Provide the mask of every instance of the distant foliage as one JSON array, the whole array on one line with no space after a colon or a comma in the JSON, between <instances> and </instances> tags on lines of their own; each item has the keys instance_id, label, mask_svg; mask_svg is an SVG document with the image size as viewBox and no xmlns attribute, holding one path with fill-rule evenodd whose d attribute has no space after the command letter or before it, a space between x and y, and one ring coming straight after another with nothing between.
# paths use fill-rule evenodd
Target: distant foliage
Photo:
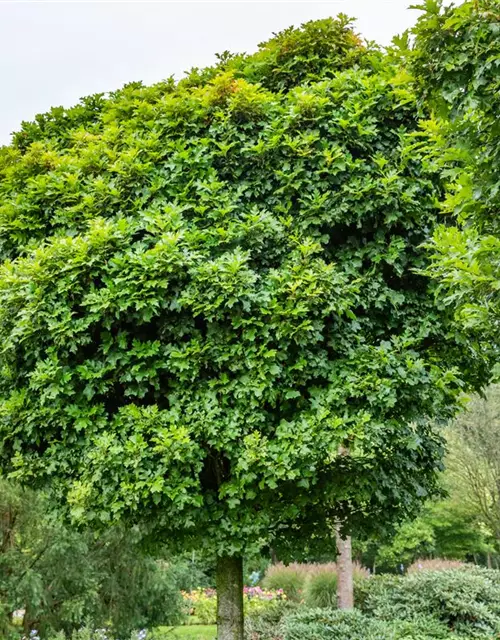
<instances>
[{"instance_id":1,"label":"distant foliage","mask_svg":"<svg viewBox=\"0 0 500 640\"><path fill-rule=\"evenodd\" d=\"M459 415L450 426L448 438L450 443L450 453L448 457L448 468L458 487L462 503L475 513L478 527L488 532L493 542L493 551L500 555L500 460L498 454L500 447L500 385L496 384L490 386L481 397L477 396L471 399L466 411Z\"/></svg>"},{"instance_id":2,"label":"distant foliage","mask_svg":"<svg viewBox=\"0 0 500 640\"><path fill-rule=\"evenodd\" d=\"M216 593L216 589L203 589L199 588L191 591L182 593L185 613L189 616L185 620L187 624L215 624L216 620L217 602ZM268 590L258 587L244 587L244 611L246 616L251 616L255 617L266 616L267 612L282 611L284 605L287 601L287 597L281 589L275 590Z\"/></svg>"},{"instance_id":3,"label":"distant foliage","mask_svg":"<svg viewBox=\"0 0 500 640\"><path fill-rule=\"evenodd\" d=\"M407 568L406 572L409 574L425 571L440 571L452 569L458 569L467 566L461 561L438 558L433 559L417 559Z\"/></svg>"},{"instance_id":4,"label":"distant foliage","mask_svg":"<svg viewBox=\"0 0 500 640\"><path fill-rule=\"evenodd\" d=\"M0 638L19 637L22 627L29 633L36 630L39 637L44 639L60 629L68 634L90 621L97 627L105 626L121 637L127 637L132 630L162 624L175 623L181 619L181 600L174 574L156 560L141 553L136 534L118 528L109 530L97 540L91 532L75 531L62 524L53 512L50 504L45 497L2 480L0 486ZM23 627L11 624L13 611L24 610Z\"/></svg>"},{"instance_id":5,"label":"distant foliage","mask_svg":"<svg viewBox=\"0 0 500 640\"><path fill-rule=\"evenodd\" d=\"M305 584L304 595L305 604L310 607L323 607L336 608L337 604L337 587L338 581L337 576L336 567L330 567L326 566L313 572L309 575Z\"/></svg>"},{"instance_id":6,"label":"distant foliage","mask_svg":"<svg viewBox=\"0 0 500 640\"><path fill-rule=\"evenodd\" d=\"M245 640L283 640L283 633L282 622L284 618L299 609L300 605L290 600L276 602L274 607L269 607L255 615L251 614L245 617Z\"/></svg>"},{"instance_id":7,"label":"distant foliage","mask_svg":"<svg viewBox=\"0 0 500 640\"><path fill-rule=\"evenodd\" d=\"M66 635L62 632L50 638L49 640L115 640L106 629L93 629L89 627L84 627ZM147 640L153 640L153 634L148 633L145 629L137 632L133 632L130 636L123 637L121 640ZM36 634L32 634L29 640L39 640ZM159 637L154 640L164 640Z\"/></svg>"},{"instance_id":8,"label":"distant foliage","mask_svg":"<svg viewBox=\"0 0 500 640\"><path fill-rule=\"evenodd\" d=\"M334 563L312 565L306 579L304 592L305 602L308 606L313 608L317 607L334 608L337 606L337 567ZM357 563L353 563L354 592L356 597L358 584L369 577L369 572Z\"/></svg>"}]
</instances>

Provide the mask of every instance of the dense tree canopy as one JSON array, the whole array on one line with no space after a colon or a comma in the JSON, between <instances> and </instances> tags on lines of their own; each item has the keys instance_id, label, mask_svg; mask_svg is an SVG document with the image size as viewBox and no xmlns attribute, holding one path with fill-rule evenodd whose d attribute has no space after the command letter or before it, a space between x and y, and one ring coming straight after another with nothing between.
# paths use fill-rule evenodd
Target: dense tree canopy
<instances>
[{"instance_id":1,"label":"dense tree canopy","mask_svg":"<svg viewBox=\"0 0 500 640\"><path fill-rule=\"evenodd\" d=\"M435 152L441 155L446 185L445 210L459 220L460 226L446 225L438 229L433 240L434 258L431 272L440 282L447 301L457 309L459 316L469 326L491 331L493 340L498 340L500 324L500 216L500 126L498 116L500 112L500 2L496 0L469 0L457 6L443 7L441 0L428 0L422 7L424 13L417 24L413 49L408 51L411 68L417 82L421 99L432 106L437 120Z\"/></svg>"},{"instance_id":2,"label":"dense tree canopy","mask_svg":"<svg viewBox=\"0 0 500 640\"><path fill-rule=\"evenodd\" d=\"M436 226L442 189L438 173L426 156L426 132L419 130L419 112L413 91L376 50L364 45L342 16L281 33L252 56L221 55L218 67L193 73L178 84L168 81L147 88L135 83L109 95L89 97L72 109L56 109L26 125L1 152L0 179L0 432L2 469L27 482L51 482L76 518L97 525L117 521L146 522L152 532L231 555L281 536L324 537L334 517L363 527L385 525L433 490L443 442L430 421L452 415L462 390L482 384L488 370L484 352L453 326L449 311L436 300L434 282L415 272L428 264L423 244Z\"/></svg>"}]
</instances>

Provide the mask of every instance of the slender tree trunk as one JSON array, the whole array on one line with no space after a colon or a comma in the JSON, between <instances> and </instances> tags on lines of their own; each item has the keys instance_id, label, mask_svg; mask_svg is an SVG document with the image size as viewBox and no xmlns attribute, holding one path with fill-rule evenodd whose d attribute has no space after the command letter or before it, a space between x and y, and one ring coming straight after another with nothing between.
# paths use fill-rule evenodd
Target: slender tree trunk
<instances>
[{"instance_id":1,"label":"slender tree trunk","mask_svg":"<svg viewBox=\"0 0 500 640\"><path fill-rule=\"evenodd\" d=\"M272 565L276 565L279 561L276 553L274 549L272 547L270 550L271 563Z\"/></svg>"},{"instance_id":2,"label":"slender tree trunk","mask_svg":"<svg viewBox=\"0 0 500 640\"><path fill-rule=\"evenodd\" d=\"M243 640L243 565L241 557L222 556L217 558L216 575L217 601L217 640Z\"/></svg>"},{"instance_id":3,"label":"slender tree trunk","mask_svg":"<svg viewBox=\"0 0 500 640\"><path fill-rule=\"evenodd\" d=\"M351 539L350 535L344 538L340 534L340 529L338 526L336 535L337 551L337 601L339 609L350 609L354 607L353 584L353 569Z\"/></svg>"}]
</instances>

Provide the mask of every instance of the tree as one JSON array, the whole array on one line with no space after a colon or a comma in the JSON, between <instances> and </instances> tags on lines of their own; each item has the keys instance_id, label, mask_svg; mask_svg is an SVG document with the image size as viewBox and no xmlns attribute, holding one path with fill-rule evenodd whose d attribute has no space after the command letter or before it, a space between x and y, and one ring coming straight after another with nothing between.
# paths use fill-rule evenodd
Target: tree
<instances>
[{"instance_id":1,"label":"tree","mask_svg":"<svg viewBox=\"0 0 500 640\"><path fill-rule=\"evenodd\" d=\"M7 482L0 481L0 538L3 542L0 552L0 634L2 638L19 638L21 631L26 638L35 630L40 638L51 637L53 632L62 630L69 634L89 621L96 627L108 627L120 637L127 637L133 629L178 622L181 614L181 605L176 573L169 567L163 566L152 557L143 553L133 532L112 528L97 539L89 532L79 532L65 527L59 520L45 497ZM12 624L14 611L24 611L22 627Z\"/></svg>"},{"instance_id":2,"label":"tree","mask_svg":"<svg viewBox=\"0 0 500 640\"><path fill-rule=\"evenodd\" d=\"M494 551L490 533L471 506L460 501L463 497L455 494L456 485L451 496L445 499L431 501L425 505L420 516L403 524L389 541L372 540L367 544L358 545L362 562L377 572L401 572L401 567L406 568L419 558L441 558L464 561L472 561L485 563Z\"/></svg>"},{"instance_id":3,"label":"tree","mask_svg":"<svg viewBox=\"0 0 500 640\"><path fill-rule=\"evenodd\" d=\"M147 88L134 83L112 94L87 98L71 110L59 108L26 124L2 153L0 189L0 333L1 459L4 470L23 482L49 484L75 520L92 527L140 523L153 536L183 547L209 548L217 554L219 639L240 639L242 634L241 557L249 550L268 543L280 553L335 540L334 521L362 532L387 527L435 489L443 440L431 421L452 416L462 390L482 386L488 371L487 352L453 325L450 312L435 299L435 283L415 271L429 264L422 245L436 225L441 184L433 164L427 162L415 96L377 50L363 44L344 16L280 33L252 56L222 56L216 67Z\"/></svg>"},{"instance_id":4,"label":"tree","mask_svg":"<svg viewBox=\"0 0 500 640\"><path fill-rule=\"evenodd\" d=\"M444 558L497 564L500 547L500 465L497 457L500 446L500 385L490 385L482 396L472 397L465 410L452 421L446 431L447 451L445 462L446 468L440 480L445 498L429 500L417 518L402 525L395 536L386 544L374 539L367 545L359 544L364 563L385 570L393 571L401 564L407 566L418 558Z\"/></svg>"},{"instance_id":5,"label":"tree","mask_svg":"<svg viewBox=\"0 0 500 640\"><path fill-rule=\"evenodd\" d=\"M496 552L500 553L500 462L498 458L500 447L500 385L493 385L487 389L483 398L477 397L472 400L466 413L460 415L454 423L450 435L452 445L449 466L461 489L462 501L478 514L478 518L491 533L496 543Z\"/></svg>"},{"instance_id":6,"label":"tree","mask_svg":"<svg viewBox=\"0 0 500 640\"><path fill-rule=\"evenodd\" d=\"M469 0L458 6L443 7L441 0L428 0L418 7L425 10L414 31L416 37L413 49L405 51L422 100L433 108L435 117L434 128L436 135L434 153L441 157L446 185L444 208L451 216L450 223L437 228L431 244L434 254L429 273L439 281L443 299L456 309L458 317L470 328L479 327L481 332L488 330L494 341L498 339L500 323L500 230L498 213L500 206L500 152L498 114L500 110L500 41L498 34L500 19L500 4L498 0Z\"/></svg>"}]
</instances>

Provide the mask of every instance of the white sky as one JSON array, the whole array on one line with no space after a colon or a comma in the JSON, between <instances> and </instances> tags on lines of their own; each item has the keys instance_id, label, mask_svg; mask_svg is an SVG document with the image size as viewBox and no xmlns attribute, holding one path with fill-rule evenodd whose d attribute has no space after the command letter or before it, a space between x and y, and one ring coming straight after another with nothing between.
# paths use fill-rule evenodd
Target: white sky
<instances>
[{"instance_id":1,"label":"white sky","mask_svg":"<svg viewBox=\"0 0 500 640\"><path fill-rule=\"evenodd\" d=\"M216 52L253 52L259 43L285 27L343 12L358 18L357 29L364 37L385 44L414 23L418 12L406 8L413 0L333 0L325 2L305 1L260 2L256 0L225 2L202 1L166 2L98 2L69 0L65 2L28 2L0 0L0 145L9 143L11 132L17 130L22 120L32 120L35 114L46 111L53 106L72 106L81 96L117 89L127 82L141 80L148 85L174 74L178 76L193 66L205 66L212 63Z\"/></svg>"}]
</instances>

